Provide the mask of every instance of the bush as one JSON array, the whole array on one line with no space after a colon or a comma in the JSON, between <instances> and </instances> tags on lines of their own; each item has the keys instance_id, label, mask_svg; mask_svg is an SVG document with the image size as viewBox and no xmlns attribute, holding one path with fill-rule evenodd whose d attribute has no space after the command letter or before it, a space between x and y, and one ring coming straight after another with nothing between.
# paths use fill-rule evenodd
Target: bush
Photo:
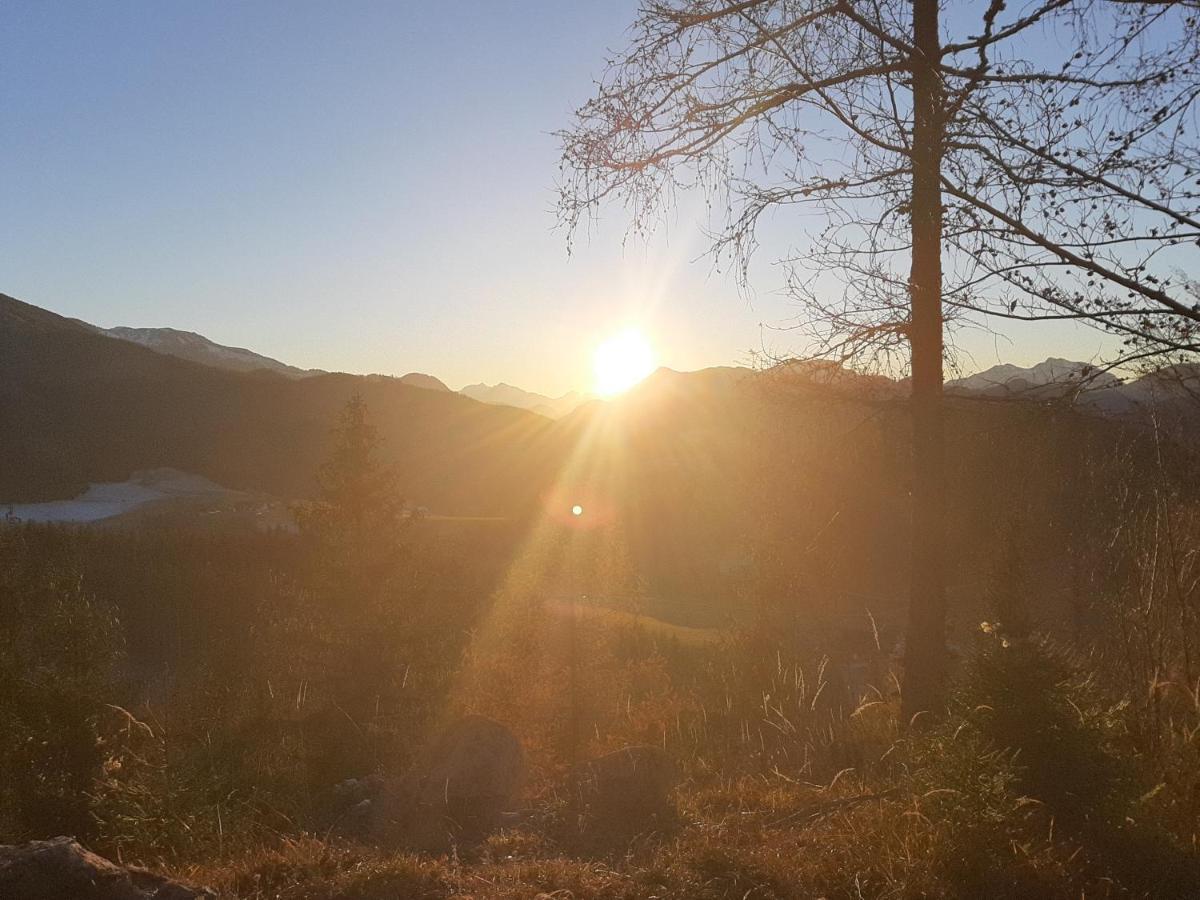
<instances>
[{"instance_id":1,"label":"bush","mask_svg":"<svg viewBox=\"0 0 1200 900\"><path fill-rule=\"evenodd\" d=\"M83 591L78 574L67 569L38 570L17 565L0 566L0 617L6 624L0 631L0 766L7 775L0 784L0 833L9 839L47 838L64 833L86 838L94 832L90 792L109 760L101 723L109 711L108 705L120 698L125 677L123 632L114 610ZM0 552L7 564L23 536L18 532L0 530Z\"/></svg>"}]
</instances>

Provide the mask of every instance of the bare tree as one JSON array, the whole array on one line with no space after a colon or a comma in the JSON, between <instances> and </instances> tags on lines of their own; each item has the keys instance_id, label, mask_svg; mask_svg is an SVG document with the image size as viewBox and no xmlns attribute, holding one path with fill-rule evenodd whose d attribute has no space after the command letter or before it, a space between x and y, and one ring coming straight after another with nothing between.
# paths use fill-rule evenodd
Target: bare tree
<instances>
[{"instance_id":1,"label":"bare tree","mask_svg":"<svg viewBox=\"0 0 1200 900\"><path fill-rule=\"evenodd\" d=\"M1018 5L992 0L985 7L925 0L646 0L625 51L612 60L594 95L564 134L560 218L572 231L607 201L623 202L637 231L653 227L681 189L700 188L718 210L712 252L733 262L745 280L763 215L789 208L819 212L821 227L801 230L787 262L787 287L808 309L800 323L811 352L843 359L871 357L911 370L914 435L912 575L903 709L910 715L939 706L944 681L943 460L942 392L945 325L979 325L994 317L1018 320L1079 320L1116 333L1129 342L1128 354L1200 349L1200 307L1172 275L1200 245L1200 3L1138 0L1032 0Z\"/></svg>"}]
</instances>

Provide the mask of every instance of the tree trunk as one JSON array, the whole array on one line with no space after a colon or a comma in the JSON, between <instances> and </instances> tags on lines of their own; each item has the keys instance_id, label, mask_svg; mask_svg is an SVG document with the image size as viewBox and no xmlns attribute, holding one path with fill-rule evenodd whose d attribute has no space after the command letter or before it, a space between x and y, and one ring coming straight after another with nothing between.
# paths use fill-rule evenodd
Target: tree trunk
<instances>
[{"instance_id":1,"label":"tree trunk","mask_svg":"<svg viewBox=\"0 0 1200 900\"><path fill-rule=\"evenodd\" d=\"M909 618L907 627L902 712L906 724L919 712L939 713L944 702L946 666L945 633L944 506L944 439L942 409L943 371L942 271L941 266L942 211L940 181L942 138L942 89L934 66L940 55L938 0L913 0L915 57L913 75L914 127L913 131L911 228L912 232L910 345L911 349L913 453L911 570Z\"/></svg>"}]
</instances>

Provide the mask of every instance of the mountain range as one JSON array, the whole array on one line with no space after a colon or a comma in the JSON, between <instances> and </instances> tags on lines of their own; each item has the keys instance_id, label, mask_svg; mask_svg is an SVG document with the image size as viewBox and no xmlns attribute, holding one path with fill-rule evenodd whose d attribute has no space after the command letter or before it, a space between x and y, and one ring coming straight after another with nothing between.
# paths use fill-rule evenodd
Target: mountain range
<instances>
[{"instance_id":1,"label":"mountain range","mask_svg":"<svg viewBox=\"0 0 1200 900\"><path fill-rule=\"evenodd\" d=\"M1032 399L1048 399L1079 391L1084 401L1108 411L1122 411L1151 398L1146 384L1126 383L1112 373L1087 363L1052 357L1027 368L1006 363L964 377L946 380L946 389L950 393L996 397L1022 397ZM170 328L98 327L82 322L78 323L103 335L138 344L159 353L235 372L270 371L293 379L329 374L321 370L299 368L247 349L219 344L199 334ZM554 398L504 383L492 385L477 383L464 386L458 393L483 403L527 410L551 419L560 419L594 398L575 390ZM841 368L814 361L786 363L775 371L801 371L815 380L845 379ZM391 380L426 389L447 392L451 389L433 375L413 372ZM752 371L738 367L721 367L737 377Z\"/></svg>"},{"instance_id":2,"label":"mountain range","mask_svg":"<svg viewBox=\"0 0 1200 900\"><path fill-rule=\"evenodd\" d=\"M141 345L156 352L232 371L246 372L264 370L275 372L289 377L303 377L317 373L311 370L304 370L243 348L221 345L197 333L169 328L145 328L121 326L105 329L81 322L85 326L107 336Z\"/></svg>"},{"instance_id":3,"label":"mountain range","mask_svg":"<svg viewBox=\"0 0 1200 900\"><path fill-rule=\"evenodd\" d=\"M196 341L157 340L155 349L0 294L0 490L0 502L64 499L78 495L91 483L122 482L133 472L167 467L201 475L228 488L260 490L289 498L312 494L316 469L329 448L331 427L349 396L358 391L368 402L400 476L400 489L425 505L449 511L489 514L525 506L545 466L547 419L521 410L478 403L454 392L414 386L403 379L314 372L303 376L262 365L246 372L246 356ZM203 363L161 350L180 346L220 365Z\"/></svg>"},{"instance_id":4,"label":"mountain range","mask_svg":"<svg viewBox=\"0 0 1200 900\"><path fill-rule=\"evenodd\" d=\"M538 534L568 536L600 524L643 573L659 614L696 624L707 608L737 593L730 579L750 565L765 573L763 590L793 591L798 583L813 597L891 596L904 556L910 472L905 384L816 361L793 361L762 371L728 366L683 373L661 368L618 399L585 402L559 418L389 377L244 367L248 357L201 345L206 364L161 350L177 344L161 340L155 349L0 294L0 505L81 498L91 485L122 485L136 472L175 470L228 489L291 500L314 496L317 471L331 448L331 429L349 397L363 395L404 498L439 518L471 522L501 518ZM1197 371L1184 369L1103 386L1068 406L1041 402L1058 396L1059 375L1084 366L1054 361L1031 370L994 372L982 381L949 384L946 408L951 535L948 558L965 571L1014 518L1037 523L1036 543L1059 540L1052 515L1025 507L1075 476L1078 453L1098 461L1124 459L1115 448L1137 445L1144 403L1200 410L1177 386L1196 384ZM510 388L484 395L514 404L528 401ZM1030 402L992 402L998 389Z\"/></svg>"},{"instance_id":5,"label":"mountain range","mask_svg":"<svg viewBox=\"0 0 1200 900\"><path fill-rule=\"evenodd\" d=\"M133 471L167 467L200 474L233 489L252 488L290 497L308 494L339 408L353 391L362 392L379 418L380 431L408 480L406 490L430 508L476 513L529 506L551 479L599 408L623 409L624 421L659 432L672 421L680 439L705 430L716 446L749 397L770 393L814 399L900 397L905 384L819 361L791 361L764 371L722 366L685 374L662 369L618 401L603 404L574 392L555 399L507 385L470 385L456 393L431 375L358 376L301 369L246 349L222 346L198 334L164 328L101 329L0 294L0 449L6 464L0 472L0 502L67 498L94 482L120 482ZM1130 415L1152 402L1159 408L1184 405L1200 381L1200 367L1181 367L1125 382L1083 363L1053 358L1028 369L1005 364L947 383L947 396L1052 400L1086 386L1077 405L1111 415ZM634 413L649 408L656 412L644 422Z\"/></svg>"},{"instance_id":6,"label":"mountain range","mask_svg":"<svg viewBox=\"0 0 1200 900\"><path fill-rule=\"evenodd\" d=\"M159 353L226 370L240 372L269 371L291 378L302 378L329 373L316 369L302 369L244 348L222 345L194 332L165 327L151 328L121 326L110 328L101 328L79 320L73 320L97 333L138 344ZM466 386L459 393L484 403L529 410L550 418L558 418L572 411L589 397L577 392L572 392L553 398L505 384L489 385L480 383ZM441 380L431 375L414 372L395 378L401 383L426 389L447 392L451 390Z\"/></svg>"},{"instance_id":7,"label":"mountain range","mask_svg":"<svg viewBox=\"0 0 1200 900\"><path fill-rule=\"evenodd\" d=\"M1000 364L966 377L947 381L946 386L949 390L983 393L992 396L1017 395L1050 387L1066 390L1077 389L1091 391L1114 388L1122 384L1121 380L1110 372L1090 364L1052 357L1031 367L1021 367L1010 364Z\"/></svg>"},{"instance_id":8,"label":"mountain range","mask_svg":"<svg viewBox=\"0 0 1200 900\"><path fill-rule=\"evenodd\" d=\"M299 368L244 348L222 345L194 332L165 327L149 328L120 326L111 328L101 328L79 320L72 320L103 335L138 344L159 353L226 370L239 372L268 371L292 378L299 378L327 374L324 370ZM451 390L436 377L421 373L410 373L395 379L403 383L431 390L446 391Z\"/></svg>"},{"instance_id":9,"label":"mountain range","mask_svg":"<svg viewBox=\"0 0 1200 900\"><path fill-rule=\"evenodd\" d=\"M503 383L492 385L478 383L469 385L459 390L462 394L484 403L508 406L529 410L552 419L556 419L568 414L591 398L587 395L573 390L557 398L552 398Z\"/></svg>"}]
</instances>

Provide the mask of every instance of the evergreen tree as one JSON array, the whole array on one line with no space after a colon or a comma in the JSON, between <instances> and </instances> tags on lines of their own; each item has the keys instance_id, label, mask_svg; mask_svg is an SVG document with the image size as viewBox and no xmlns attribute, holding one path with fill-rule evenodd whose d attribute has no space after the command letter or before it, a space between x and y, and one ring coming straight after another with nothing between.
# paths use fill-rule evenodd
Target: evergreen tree
<instances>
[{"instance_id":1,"label":"evergreen tree","mask_svg":"<svg viewBox=\"0 0 1200 900\"><path fill-rule=\"evenodd\" d=\"M354 588L364 600L397 559L405 520L405 506L399 494L394 470L380 460L381 439L369 416L367 405L360 394L355 393L346 404L333 431L333 446L317 477L321 499L300 510L298 516L302 531L314 538L319 548L319 562L342 588Z\"/></svg>"}]
</instances>

